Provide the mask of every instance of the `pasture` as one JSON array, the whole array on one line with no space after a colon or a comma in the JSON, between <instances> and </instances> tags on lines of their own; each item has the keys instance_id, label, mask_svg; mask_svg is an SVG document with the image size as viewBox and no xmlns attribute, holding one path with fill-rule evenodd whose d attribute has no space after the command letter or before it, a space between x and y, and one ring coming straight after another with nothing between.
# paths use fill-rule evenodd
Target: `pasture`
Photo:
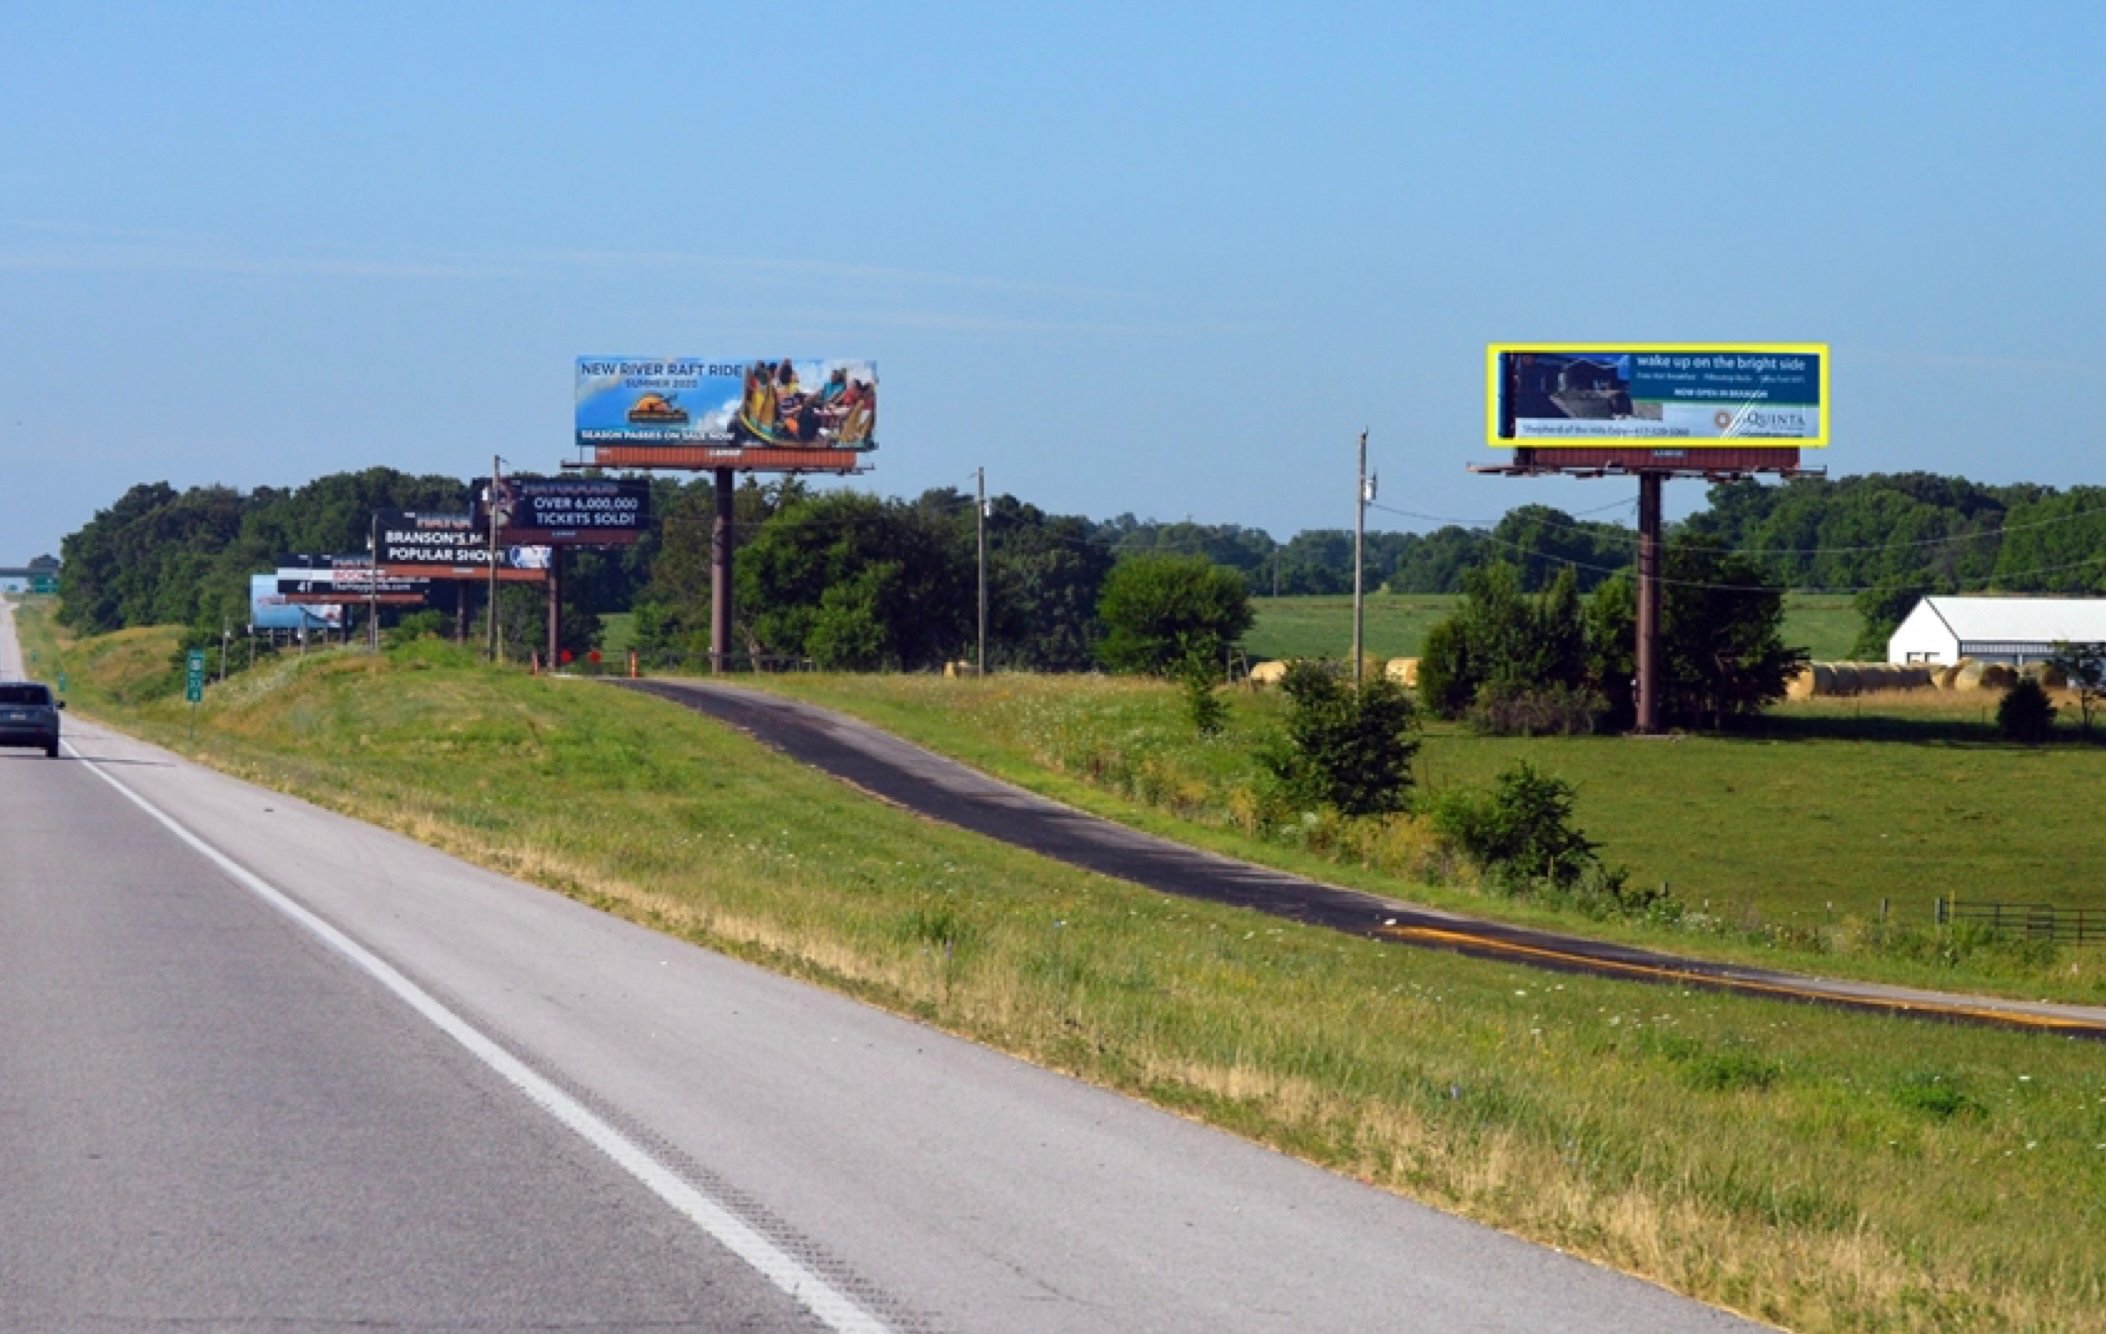
<instances>
[{"instance_id":1,"label":"pasture","mask_svg":"<svg viewBox=\"0 0 2106 1334\"><path fill-rule=\"evenodd\" d=\"M1301 657L1346 658L1350 653L1352 630L1352 600L1350 596L1253 597L1254 626L1243 642L1249 662ZM1368 593L1364 600L1364 638L1368 653L1380 658L1418 656L1429 628L1451 614L1460 598L1456 595ZM1847 660L1861 623L1848 595L1787 594L1784 636L1786 644L1806 647L1813 661Z\"/></svg>"}]
</instances>

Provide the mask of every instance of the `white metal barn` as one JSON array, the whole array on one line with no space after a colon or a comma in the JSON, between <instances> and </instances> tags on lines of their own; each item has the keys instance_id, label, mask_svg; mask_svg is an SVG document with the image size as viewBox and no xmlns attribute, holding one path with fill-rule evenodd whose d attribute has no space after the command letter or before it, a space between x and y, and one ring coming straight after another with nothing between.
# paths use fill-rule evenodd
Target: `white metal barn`
<instances>
[{"instance_id":1,"label":"white metal barn","mask_svg":"<svg viewBox=\"0 0 2106 1334\"><path fill-rule=\"evenodd\" d=\"M1899 664L1951 664L1963 657L2016 666L2049 658L2056 642L2083 643L2106 642L2106 599L1934 596L1922 598L1889 638L1888 662Z\"/></svg>"}]
</instances>

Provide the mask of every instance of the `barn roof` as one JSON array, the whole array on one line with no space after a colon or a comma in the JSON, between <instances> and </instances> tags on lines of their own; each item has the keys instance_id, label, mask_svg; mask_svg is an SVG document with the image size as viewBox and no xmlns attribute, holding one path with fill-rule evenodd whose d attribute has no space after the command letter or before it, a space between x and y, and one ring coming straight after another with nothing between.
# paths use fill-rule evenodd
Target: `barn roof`
<instances>
[{"instance_id":1,"label":"barn roof","mask_svg":"<svg viewBox=\"0 0 2106 1334\"><path fill-rule=\"evenodd\" d=\"M2050 644L2054 642L2106 642L2106 599L1931 596L1923 600L1960 641Z\"/></svg>"}]
</instances>

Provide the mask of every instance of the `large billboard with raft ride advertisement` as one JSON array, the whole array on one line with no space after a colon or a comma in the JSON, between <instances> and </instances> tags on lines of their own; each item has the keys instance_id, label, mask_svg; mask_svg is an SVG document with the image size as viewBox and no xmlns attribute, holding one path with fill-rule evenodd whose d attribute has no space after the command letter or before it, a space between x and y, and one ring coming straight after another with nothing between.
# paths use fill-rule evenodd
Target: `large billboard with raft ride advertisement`
<instances>
[{"instance_id":1,"label":"large billboard with raft ride advertisement","mask_svg":"<svg viewBox=\"0 0 2106 1334\"><path fill-rule=\"evenodd\" d=\"M618 356L578 357L575 378L575 434L578 447L596 451L614 447L682 446L726 450L864 453L877 448L877 374L875 362L867 359L730 359Z\"/></svg>"},{"instance_id":2,"label":"large billboard with raft ride advertisement","mask_svg":"<svg viewBox=\"0 0 2106 1334\"><path fill-rule=\"evenodd\" d=\"M1672 446L1693 448L1824 447L1829 443L1829 350L1826 344L1491 344L1488 350L1487 441L1494 448L1539 447Z\"/></svg>"}]
</instances>

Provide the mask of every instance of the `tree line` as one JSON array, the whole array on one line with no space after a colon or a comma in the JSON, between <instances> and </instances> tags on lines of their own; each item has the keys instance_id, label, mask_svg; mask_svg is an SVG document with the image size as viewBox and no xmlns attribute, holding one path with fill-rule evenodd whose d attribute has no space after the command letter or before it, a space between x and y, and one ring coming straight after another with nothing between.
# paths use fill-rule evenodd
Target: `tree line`
<instances>
[{"instance_id":1,"label":"tree line","mask_svg":"<svg viewBox=\"0 0 2106 1334\"><path fill-rule=\"evenodd\" d=\"M1984 484L1914 473L1720 484L1675 534L1745 561L1754 579L1783 589L1858 589L1868 651L1883 650L1885 635L1922 593L1980 589L2071 594L2106 592L2106 489ZM734 604L739 653L850 668L924 668L967 655L978 634L976 501L951 488L904 500L748 477L734 495L739 547ZM83 633L171 621L192 627L200 643L248 620L248 574L271 568L282 553L362 552L374 509L461 511L478 480L373 469L324 477L294 489L136 485L64 542L63 618ZM1141 556L1197 557L1239 574L1250 594L1341 594L1351 590L1352 536L1348 530L1308 530L1283 543L1252 527L1052 514L1014 496L996 497L987 510L990 666L1055 671L1099 666L1105 579L1119 563ZM601 614L634 610L639 646L666 657L700 654L707 649L713 489L704 478L653 480L654 526L635 547L571 553L565 581L566 648L596 644ZM1366 540L1367 586L1403 593L1456 593L1494 561L1510 565L1518 594L1546 595L1565 577L1585 596L1629 576L1636 540L1630 528L1532 504L1514 509L1489 529L1451 524L1426 533L1370 533ZM503 616L521 649L539 640L538 589L510 586ZM464 585L459 616L480 625L481 586Z\"/></svg>"}]
</instances>

